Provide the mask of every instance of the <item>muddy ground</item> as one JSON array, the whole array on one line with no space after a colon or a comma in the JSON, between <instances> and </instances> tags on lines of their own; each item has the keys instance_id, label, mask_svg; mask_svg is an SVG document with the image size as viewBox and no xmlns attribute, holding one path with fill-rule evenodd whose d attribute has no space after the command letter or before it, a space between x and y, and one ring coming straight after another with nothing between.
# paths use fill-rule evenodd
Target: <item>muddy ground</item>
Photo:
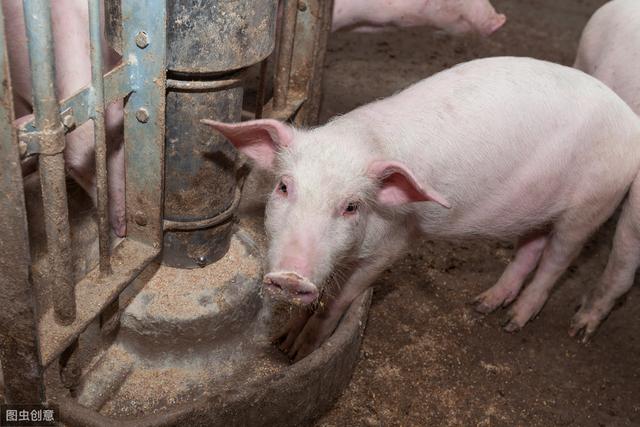
<instances>
[{"instance_id":1,"label":"muddy ground","mask_svg":"<svg viewBox=\"0 0 640 427\"><path fill-rule=\"evenodd\" d=\"M411 253L377 280L370 315L356 371L347 390L332 410L319 421L317 426L434 425L632 426L640 423L640 294L636 285L623 306L613 313L590 345L581 345L567 335L568 324L583 291L599 276L606 262L614 224L611 220L591 241L557 287L540 316L519 333L509 335L500 329L504 311L484 317L475 313L467 302L496 281L512 254L512 246L493 242L442 243L424 240ZM581 31L589 17L604 1L598 0L494 0L495 7L508 15L508 24L490 39L454 38L437 34L426 28L379 34L338 33L332 36L327 61L322 121L380 97L385 97L418 80L460 62L479 57L503 55L531 56L571 65Z\"/></svg>"}]
</instances>

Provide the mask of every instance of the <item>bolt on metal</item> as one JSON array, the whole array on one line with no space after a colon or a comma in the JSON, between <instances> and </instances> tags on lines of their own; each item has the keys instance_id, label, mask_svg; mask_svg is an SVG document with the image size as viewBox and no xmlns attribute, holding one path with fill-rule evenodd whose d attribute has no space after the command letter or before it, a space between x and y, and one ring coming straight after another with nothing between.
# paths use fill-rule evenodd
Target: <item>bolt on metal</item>
<instances>
[{"instance_id":1,"label":"bolt on metal","mask_svg":"<svg viewBox=\"0 0 640 427\"><path fill-rule=\"evenodd\" d=\"M135 42L138 47L142 49L146 48L149 44L149 37L147 33L143 31L139 31L141 32L138 32L135 38Z\"/></svg>"},{"instance_id":2,"label":"bolt on metal","mask_svg":"<svg viewBox=\"0 0 640 427\"><path fill-rule=\"evenodd\" d=\"M18 143L19 149L19 153L21 158L26 156L27 150L27 144L23 141L19 141Z\"/></svg>"},{"instance_id":3,"label":"bolt on metal","mask_svg":"<svg viewBox=\"0 0 640 427\"><path fill-rule=\"evenodd\" d=\"M135 213L134 218L135 223L140 226L146 226L148 222L146 215L141 211L139 211Z\"/></svg>"},{"instance_id":4,"label":"bolt on metal","mask_svg":"<svg viewBox=\"0 0 640 427\"><path fill-rule=\"evenodd\" d=\"M74 116L70 114L63 116L62 122L63 126L68 130L72 129L75 127L76 123Z\"/></svg>"},{"instance_id":5,"label":"bolt on metal","mask_svg":"<svg viewBox=\"0 0 640 427\"><path fill-rule=\"evenodd\" d=\"M147 110L143 106L136 111L135 115L137 120L141 123L147 123L149 119L149 114Z\"/></svg>"}]
</instances>

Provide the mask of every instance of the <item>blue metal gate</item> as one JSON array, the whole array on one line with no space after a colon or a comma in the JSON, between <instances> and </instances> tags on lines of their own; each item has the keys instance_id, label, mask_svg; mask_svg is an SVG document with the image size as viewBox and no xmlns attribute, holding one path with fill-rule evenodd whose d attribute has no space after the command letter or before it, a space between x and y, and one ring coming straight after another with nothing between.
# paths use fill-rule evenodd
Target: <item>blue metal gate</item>
<instances>
[{"instance_id":1,"label":"blue metal gate","mask_svg":"<svg viewBox=\"0 0 640 427\"><path fill-rule=\"evenodd\" d=\"M118 296L162 250L165 231L183 227L163 215L165 164L165 109L167 90L173 88L184 91L227 87L230 80L224 76L217 82L185 82L177 78L167 79L167 3L163 0L122 0L117 2L122 23L118 37L123 61L103 76L101 39L102 33L101 0L88 0L89 8L92 74L91 85L65 100L56 99L50 0L23 0L32 78L34 119L17 129L13 127L14 116L3 17L0 9L0 163L2 170L0 185L0 358L4 380L4 399L10 403L34 403L48 400L45 384L45 370L58 360L61 370L71 369L78 338L91 322L118 313ZM280 29L275 67L272 101L264 99L269 58L263 62L255 116L290 119L300 124L314 123L318 116L321 73L333 1L313 0L306 1L282 0L284 21ZM75 284L72 278L72 256L64 158L65 133L89 120L94 123L99 253L99 263ZM112 249L108 216L105 122L105 105L125 98L124 119L127 237ZM20 159L38 157L46 234L46 264L52 304L41 305L31 275L34 260L30 258L28 226ZM76 419L95 415L71 403ZM182 230L199 226L197 221Z\"/></svg>"}]
</instances>

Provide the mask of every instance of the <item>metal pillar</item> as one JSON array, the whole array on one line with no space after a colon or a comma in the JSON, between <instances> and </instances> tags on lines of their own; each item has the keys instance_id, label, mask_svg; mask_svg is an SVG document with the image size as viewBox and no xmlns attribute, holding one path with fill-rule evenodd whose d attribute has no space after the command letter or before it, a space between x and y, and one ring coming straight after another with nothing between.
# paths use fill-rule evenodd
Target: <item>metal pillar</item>
<instances>
[{"instance_id":1,"label":"metal pillar","mask_svg":"<svg viewBox=\"0 0 640 427\"><path fill-rule=\"evenodd\" d=\"M327 42L330 32L334 0L281 0L283 18L278 27L278 47L269 61L274 63L273 76L269 75L268 71L271 67L266 61L262 64L258 89L255 116L259 118L265 117L291 121L295 124L303 126L315 125L318 120L321 99L322 77ZM265 99L270 85L268 79L273 79L273 97L269 100Z\"/></svg>"},{"instance_id":2,"label":"metal pillar","mask_svg":"<svg viewBox=\"0 0 640 427\"><path fill-rule=\"evenodd\" d=\"M243 69L264 59L273 49L275 26L276 0L246 0L231 2L216 0L206 0L194 5L191 0L168 1L167 57L168 65L166 128L166 154L165 179L163 264L183 268L203 267L221 258L228 251L232 230L231 218L240 197L239 168L236 151L222 136L215 134L199 123L200 119L210 117L229 122L240 122L242 109L242 84Z\"/></svg>"},{"instance_id":3,"label":"metal pillar","mask_svg":"<svg viewBox=\"0 0 640 427\"><path fill-rule=\"evenodd\" d=\"M39 131L32 133L39 143L41 148L39 163L47 238L47 249L54 293L53 305L57 319L64 324L71 324L75 318L76 312L75 290L72 278L70 232L67 208L67 199L63 151L65 147L64 129L59 116L57 99L55 91L55 71L50 7L45 0L25 0L23 4L25 21L29 43L29 55L32 72L33 102L35 125Z\"/></svg>"},{"instance_id":4,"label":"metal pillar","mask_svg":"<svg viewBox=\"0 0 640 427\"><path fill-rule=\"evenodd\" d=\"M19 403L26 404L44 401L44 388L36 327L35 298L31 277L30 260L24 192L16 132L12 125L14 118L13 105L5 39L0 36L0 166L2 170L0 177L0 229L2 233L0 240L0 305L0 359L5 387L5 398L8 403ZM0 35L4 35L4 17L0 7Z\"/></svg>"},{"instance_id":5,"label":"metal pillar","mask_svg":"<svg viewBox=\"0 0 640 427\"><path fill-rule=\"evenodd\" d=\"M55 95L55 71L50 16L51 1L43 0L24 0L24 6L32 79L35 119L21 125L17 141L13 124L12 100L8 72L4 28L0 28L0 131L3 135L0 145L0 160L3 170L0 186L0 244L3 253L0 264L0 350L7 400L13 403L34 403L46 398L41 373L64 353L63 361L72 358L78 337L103 310L112 310L120 293L160 251L162 239L162 183L163 179L166 27L166 8L155 8L156 0L121 0L122 12L129 24L122 35L125 58L120 65L103 77L100 44L100 0L89 0L92 84L59 103ZM62 123L74 123L79 126L89 120L94 121L95 129L100 254L98 265L76 283L71 264L71 242L63 154L65 133L69 131ZM104 135L104 104L126 97L125 142L128 236L111 254L107 213L106 154ZM24 192L19 159L38 155L46 234L46 259L30 259ZM36 268L43 274L35 279L30 272Z\"/></svg>"}]
</instances>

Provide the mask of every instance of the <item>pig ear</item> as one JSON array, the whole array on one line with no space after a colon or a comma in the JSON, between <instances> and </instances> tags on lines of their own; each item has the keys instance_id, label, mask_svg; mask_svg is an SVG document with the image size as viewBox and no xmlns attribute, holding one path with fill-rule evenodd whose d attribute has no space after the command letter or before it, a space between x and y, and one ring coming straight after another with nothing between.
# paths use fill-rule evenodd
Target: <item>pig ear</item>
<instances>
[{"instance_id":1,"label":"pig ear","mask_svg":"<svg viewBox=\"0 0 640 427\"><path fill-rule=\"evenodd\" d=\"M277 149L288 146L293 142L293 133L291 128L283 123L272 119L264 119L232 124L224 123L206 119L202 119L201 123L211 126L225 136L238 150L254 160L259 167L266 169L272 169Z\"/></svg>"},{"instance_id":2,"label":"pig ear","mask_svg":"<svg viewBox=\"0 0 640 427\"><path fill-rule=\"evenodd\" d=\"M485 35L489 36L495 32L502 27L505 23L507 19L506 15L502 14L497 14L490 22L490 23L485 32Z\"/></svg>"},{"instance_id":3,"label":"pig ear","mask_svg":"<svg viewBox=\"0 0 640 427\"><path fill-rule=\"evenodd\" d=\"M380 186L377 195L378 202L384 204L394 206L412 202L429 201L433 201L447 208L451 207L448 201L436 191L428 186L420 185L414 175L406 166L399 162L391 161L376 161L371 164L368 169L369 175L380 181Z\"/></svg>"}]
</instances>

